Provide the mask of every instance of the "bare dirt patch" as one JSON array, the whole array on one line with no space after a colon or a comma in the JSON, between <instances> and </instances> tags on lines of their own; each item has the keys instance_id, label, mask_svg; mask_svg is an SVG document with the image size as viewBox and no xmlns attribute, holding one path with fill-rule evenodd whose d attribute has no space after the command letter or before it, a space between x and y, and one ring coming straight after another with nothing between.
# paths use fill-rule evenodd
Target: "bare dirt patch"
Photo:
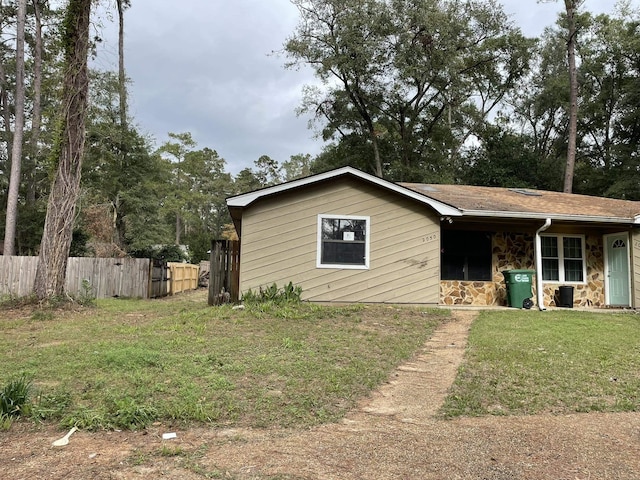
<instances>
[{"instance_id":1,"label":"bare dirt patch","mask_svg":"<svg viewBox=\"0 0 640 480\"><path fill-rule=\"evenodd\" d=\"M66 433L52 427L38 427L24 423L15 424L9 432L0 432L0 478L23 479L130 479L151 478L188 479L215 478L256 479L533 479L577 480L592 479L640 479L640 415L635 413L615 414L582 414L559 416L491 417L442 420L437 413L462 359L469 327L474 317L473 312L455 311L453 320L442 325L415 358L399 368L386 383L341 422L306 430L265 430L197 428L176 432L176 439L162 440L168 428L158 424L143 432L76 432L66 447L52 448L51 442Z\"/></svg>"}]
</instances>

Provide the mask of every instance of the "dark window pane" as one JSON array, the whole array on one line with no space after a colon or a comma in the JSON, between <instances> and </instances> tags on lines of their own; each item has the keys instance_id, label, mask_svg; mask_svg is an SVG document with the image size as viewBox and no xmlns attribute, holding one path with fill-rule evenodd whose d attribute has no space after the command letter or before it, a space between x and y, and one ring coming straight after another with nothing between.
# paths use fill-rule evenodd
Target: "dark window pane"
<instances>
[{"instance_id":1,"label":"dark window pane","mask_svg":"<svg viewBox=\"0 0 640 480\"><path fill-rule=\"evenodd\" d=\"M583 282L583 267L582 260L576 260L564 259L564 267L565 281L572 282Z\"/></svg>"},{"instance_id":2,"label":"dark window pane","mask_svg":"<svg viewBox=\"0 0 640 480\"><path fill-rule=\"evenodd\" d=\"M491 281L492 254L491 234L484 232L446 230L442 232L441 249L441 279L448 280Z\"/></svg>"},{"instance_id":3,"label":"dark window pane","mask_svg":"<svg viewBox=\"0 0 640 480\"><path fill-rule=\"evenodd\" d=\"M457 280L464 279L464 274L465 256L458 256L450 255L446 256L442 255L442 269L441 278L444 280Z\"/></svg>"},{"instance_id":4,"label":"dark window pane","mask_svg":"<svg viewBox=\"0 0 640 480\"><path fill-rule=\"evenodd\" d=\"M542 251L542 257L548 257L557 258L558 256L557 237L541 237Z\"/></svg>"},{"instance_id":5,"label":"dark window pane","mask_svg":"<svg viewBox=\"0 0 640 480\"><path fill-rule=\"evenodd\" d=\"M336 264L359 265L365 265L365 243L361 242L342 242L322 241L322 253L321 264Z\"/></svg>"},{"instance_id":6,"label":"dark window pane","mask_svg":"<svg viewBox=\"0 0 640 480\"><path fill-rule=\"evenodd\" d=\"M543 280L554 281L559 281L559 265L557 259L544 259L543 257L542 264L543 276Z\"/></svg>"},{"instance_id":7,"label":"dark window pane","mask_svg":"<svg viewBox=\"0 0 640 480\"><path fill-rule=\"evenodd\" d=\"M580 238L570 237L565 237L563 240L564 247L563 251L564 255L564 258L578 259L582 259L582 243Z\"/></svg>"},{"instance_id":8,"label":"dark window pane","mask_svg":"<svg viewBox=\"0 0 640 480\"><path fill-rule=\"evenodd\" d=\"M487 256L485 255L476 257L472 256L468 256L467 273L466 280L483 281L491 281L491 255Z\"/></svg>"}]
</instances>

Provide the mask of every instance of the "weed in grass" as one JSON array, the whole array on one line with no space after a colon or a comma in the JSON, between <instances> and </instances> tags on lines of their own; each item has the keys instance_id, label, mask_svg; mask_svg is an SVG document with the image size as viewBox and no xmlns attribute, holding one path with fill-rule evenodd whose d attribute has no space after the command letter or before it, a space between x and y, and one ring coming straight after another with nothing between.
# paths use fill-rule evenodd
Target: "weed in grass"
<instances>
[{"instance_id":1,"label":"weed in grass","mask_svg":"<svg viewBox=\"0 0 640 480\"><path fill-rule=\"evenodd\" d=\"M185 454L184 450L179 446L171 446L163 444L158 454L163 457L169 457L184 456Z\"/></svg>"},{"instance_id":2,"label":"weed in grass","mask_svg":"<svg viewBox=\"0 0 640 480\"><path fill-rule=\"evenodd\" d=\"M153 407L140 404L135 400L129 397L113 399L109 416L112 428L127 429L131 429L144 428L153 422L157 417L157 411Z\"/></svg>"},{"instance_id":3,"label":"weed in grass","mask_svg":"<svg viewBox=\"0 0 640 480\"><path fill-rule=\"evenodd\" d=\"M0 390L0 415L11 417L16 417L28 412L28 403L32 387L32 383L24 374L20 376L12 379Z\"/></svg>"},{"instance_id":4,"label":"weed in grass","mask_svg":"<svg viewBox=\"0 0 640 480\"><path fill-rule=\"evenodd\" d=\"M132 466L139 466L143 465L149 461L149 458L147 454L139 449L135 449L131 454L127 460L127 463Z\"/></svg>"},{"instance_id":5,"label":"weed in grass","mask_svg":"<svg viewBox=\"0 0 640 480\"><path fill-rule=\"evenodd\" d=\"M50 321L54 319L55 315L53 311L49 310L38 309L34 311L30 317L32 321Z\"/></svg>"},{"instance_id":6,"label":"weed in grass","mask_svg":"<svg viewBox=\"0 0 640 480\"><path fill-rule=\"evenodd\" d=\"M83 279L81 283L81 290L75 298L75 301L81 305L86 306L91 306L93 307L97 305L96 298L96 291L88 279Z\"/></svg>"},{"instance_id":7,"label":"weed in grass","mask_svg":"<svg viewBox=\"0 0 640 480\"><path fill-rule=\"evenodd\" d=\"M39 393L32 404L31 409L30 417L35 420L40 421L58 420L62 418L66 409L70 407L71 403L71 396L69 392L61 391L62 392L46 393Z\"/></svg>"},{"instance_id":8,"label":"weed in grass","mask_svg":"<svg viewBox=\"0 0 640 480\"><path fill-rule=\"evenodd\" d=\"M89 431L104 430L114 428L108 418L106 412L101 409L95 409L84 406L79 406L73 411L66 415L61 422L61 426L68 428L75 426L80 429Z\"/></svg>"},{"instance_id":9,"label":"weed in grass","mask_svg":"<svg viewBox=\"0 0 640 480\"><path fill-rule=\"evenodd\" d=\"M0 307L5 308L21 308L21 307L37 305L39 301L35 295L36 294L20 297L9 295L4 295L0 296Z\"/></svg>"},{"instance_id":10,"label":"weed in grass","mask_svg":"<svg viewBox=\"0 0 640 480\"><path fill-rule=\"evenodd\" d=\"M295 286L290 282L281 289L280 290L275 283L268 287L259 287L259 291L255 294L251 289L243 294L242 301L246 304L270 303L278 305L283 305L289 303L299 303L301 299L302 289L300 286Z\"/></svg>"},{"instance_id":11,"label":"weed in grass","mask_svg":"<svg viewBox=\"0 0 640 480\"><path fill-rule=\"evenodd\" d=\"M7 414L1 413L0 414L0 431L8 431L11 427L13 423L13 417Z\"/></svg>"}]
</instances>

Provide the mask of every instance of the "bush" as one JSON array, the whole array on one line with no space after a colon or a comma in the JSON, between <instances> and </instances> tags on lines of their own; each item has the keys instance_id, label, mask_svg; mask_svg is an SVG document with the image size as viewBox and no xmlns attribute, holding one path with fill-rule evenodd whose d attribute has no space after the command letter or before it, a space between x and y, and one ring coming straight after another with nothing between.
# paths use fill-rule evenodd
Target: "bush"
<instances>
[{"instance_id":1,"label":"bush","mask_svg":"<svg viewBox=\"0 0 640 480\"><path fill-rule=\"evenodd\" d=\"M275 283L266 288L260 287L258 292L256 294L251 290L247 291L242 297L242 301L246 303L251 304L271 302L279 305L287 303L297 303L301 301L302 288L299 286L295 286L290 282L280 290Z\"/></svg>"},{"instance_id":2,"label":"bush","mask_svg":"<svg viewBox=\"0 0 640 480\"><path fill-rule=\"evenodd\" d=\"M163 260L169 262L178 262L189 261L189 256L179 245L163 245L165 246L149 247L131 251L130 255L135 258L150 258L154 260Z\"/></svg>"}]
</instances>

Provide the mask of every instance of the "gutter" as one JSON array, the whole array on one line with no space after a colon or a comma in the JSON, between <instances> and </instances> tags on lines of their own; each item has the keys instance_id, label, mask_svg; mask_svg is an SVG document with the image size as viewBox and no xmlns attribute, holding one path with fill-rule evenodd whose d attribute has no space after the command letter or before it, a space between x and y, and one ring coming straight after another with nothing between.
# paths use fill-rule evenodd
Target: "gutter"
<instances>
[{"instance_id":1,"label":"gutter","mask_svg":"<svg viewBox=\"0 0 640 480\"><path fill-rule=\"evenodd\" d=\"M551 226L552 218L547 218L544 224L536 231L535 240L535 259L536 281L536 290L537 304L540 311L546 310L544 303L544 297L542 273L542 254L541 238L540 234Z\"/></svg>"},{"instance_id":2,"label":"gutter","mask_svg":"<svg viewBox=\"0 0 640 480\"><path fill-rule=\"evenodd\" d=\"M516 219L531 220L536 219L545 220L549 219L549 213L515 212L494 211L484 210L462 210L465 217L486 217L510 219ZM593 216L587 215L579 215L559 214L553 216L553 220L558 221L587 222L599 223L634 224L640 224L640 214L633 219L628 217Z\"/></svg>"}]
</instances>

